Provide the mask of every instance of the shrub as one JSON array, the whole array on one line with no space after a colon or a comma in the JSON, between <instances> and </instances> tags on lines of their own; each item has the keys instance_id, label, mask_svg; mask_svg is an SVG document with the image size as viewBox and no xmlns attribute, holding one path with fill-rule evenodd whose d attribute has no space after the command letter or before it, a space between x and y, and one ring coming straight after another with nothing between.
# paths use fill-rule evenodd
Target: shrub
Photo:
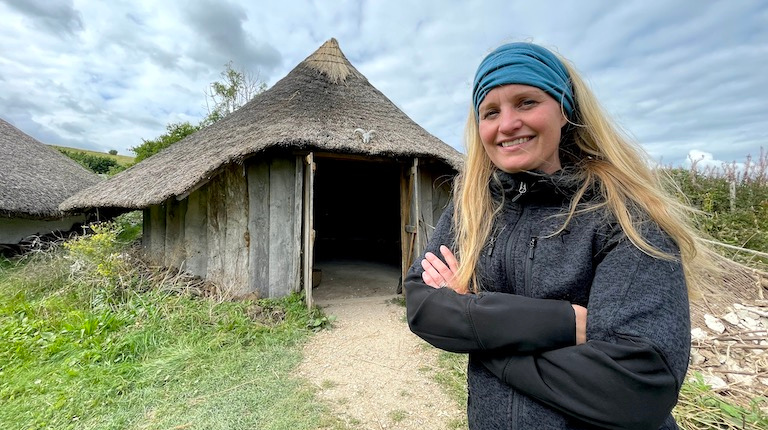
<instances>
[{"instance_id":1,"label":"shrub","mask_svg":"<svg viewBox=\"0 0 768 430\"><path fill-rule=\"evenodd\" d=\"M119 166L116 160L105 156L91 155L81 151L77 152L59 149L59 151L88 169L98 174L108 174L110 170Z\"/></svg>"}]
</instances>

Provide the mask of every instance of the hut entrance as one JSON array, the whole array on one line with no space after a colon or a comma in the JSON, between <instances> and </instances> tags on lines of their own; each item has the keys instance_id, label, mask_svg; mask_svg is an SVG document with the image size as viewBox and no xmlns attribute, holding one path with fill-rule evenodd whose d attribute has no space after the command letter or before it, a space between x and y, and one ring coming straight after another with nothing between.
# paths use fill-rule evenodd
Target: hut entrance
<instances>
[{"instance_id":1,"label":"hut entrance","mask_svg":"<svg viewBox=\"0 0 768 430\"><path fill-rule=\"evenodd\" d=\"M317 301L377 295L390 295L395 293L401 272L400 219L400 165L390 161L370 161L355 159L317 158L314 179L314 228L316 233L314 245L314 266L320 281L312 293Z\"/></svg>"}]
</instances>

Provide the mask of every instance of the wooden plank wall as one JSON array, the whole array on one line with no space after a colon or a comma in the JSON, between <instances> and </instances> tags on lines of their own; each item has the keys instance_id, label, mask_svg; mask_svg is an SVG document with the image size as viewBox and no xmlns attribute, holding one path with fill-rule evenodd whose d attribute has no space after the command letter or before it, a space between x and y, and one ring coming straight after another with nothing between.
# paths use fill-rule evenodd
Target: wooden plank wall
<instances>
[{"instance_id":1,"label":"wooden plank wall","mask_svg":"<svg viewBox=\"0 0 768 430\"><path fill-rule=\"evenodd\" d=\"M166 203L166 228L165 235L164 266L171 267L181 268L185 260L184 239L185 235L184 226L184 220L187 206L186 199L182 201L178 201L172 198Z\"/></svg>"},{"instance_id":2,"label":"wooden plank wall","mask_svg":"<svg viewBox=\"0 0 768 430\"><path fill-rule=\"evenodd\" d=\"M165 248L166 214L166 205L157 205L149 207L149 223L151 232L148 239L147 254L151 262L160 265L164 264Z\"/></svg>"},{"instance_id":3,"label":"wooden plank wall","mask_svg":"<svg viewBox=\"0 0 768 430\"><path fill-rule=\"evenodd\" d=\"M250 239L248 229L248 195L245 168L241 165L235 165L223 172L224 180L222 194L225 199L225 216L226 221L224 255L225 275L223 287L237 297L250 293L248 258Z\"/></svg>"},{"instance_id":4,"label":"wooden plank wall","mask_svg":"<svg viewBox=\"0 0 768 430\"><path fill-rule=\"evenodd\" d=\"M227 295L239 297L249 293L248 243L250 242L248 228L248 215L247 184L243 166L236 165L228 168L214 178L206 185L207 209L207 273L206 278L218 284Z\"/></svg>"},{"instance_id":5,"label":"wooden plank wall","mask_svg":"<svg viewBox=\"0 0 768 430\"><path fill-rule=\"evenodd\" d=\"M184 268L187 272L193 275L205 278L207 274L208 245L207 240L207 191L199 189L189 195L186 200L186 212L184 218L184 232L183 247L186 257Z\"/></svg>"},{"instance_id":6,"label":"wooden plank wall","mask_svg":"<svg viewBox=\"0 0 768 430\"><path fill-rule=\"evenodd\" d=\"M249 209L250 214L248 224L248 229L250 233L249 257L250 273L250 289L255 292L261 297L270 297L269 280L269 220L270 216L269 207L269 164L264 161L248 165L247 174Z\"/></svg>"},{"instance_id":7,"label":"wooden plank wall","mask_svg":"<svg viewBox=\"0 0 768 430\"><path fill-rule=\"evenodd\" d=\"M258 161L248 166L248 193L250 217L248 224L250 235L250 287L252 291L257 291L260 297L281 297L298 290L300 286L301 220L302 165L295 156L287 155Z\"/></svg>"},{"instance_id":8,"label":"wooden plank wall","mask_svg":"<svg viewBox=\"0 0 768 430\"><path fill-rule=\"evenodd\" d=\"M420 162L418 176L419 176L418 183L419 190L418 194L419 202L418 244L417 253L422 254L431 236L437 221L434 217L433 202L433 176L428 165Z\"/></svg>"}]
</instances>

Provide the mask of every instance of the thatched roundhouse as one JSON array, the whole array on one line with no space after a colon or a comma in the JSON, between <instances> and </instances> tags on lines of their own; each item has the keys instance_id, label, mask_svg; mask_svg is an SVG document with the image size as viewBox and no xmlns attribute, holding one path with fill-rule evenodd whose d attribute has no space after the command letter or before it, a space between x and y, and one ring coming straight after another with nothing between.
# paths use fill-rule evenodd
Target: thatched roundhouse
<instances>
[{"instance_id":1,"label":"thatched roundhouse","mask_svg":"<svg viewBox=\"0 0 768 430\"><path fill-rule=\"evenodd\" d=\"M149 256L157 262L214 281L235 297L253 293L263 297L278 297L305 288L311 304L312 270L316 261L350 257L391 263L405 270L430 235L436 220L448 201L449 183L464 159L461 154L417 125L369 82L344 56L335 39L329 40L272 87L235 112L86 192L65 200L61 209L109 208L144 209L143 244Z\"/></svg>"},{"instance_id":2,"label":"thatched roundhouse","mask_svg":"<svg viewBox=\"0 0 768 430\"><path fill-rule=\"evenodd\" d=\"M85 215L81 213L66 214L59 210L59 204L77 192L100 181L97 175L87 170L57 150L42 143L21 131L6 121L0 118L0 245L15 245L32 236L40 236L59 231L68 231L74 226L85 222Z\"/></svg>"}]
</instances>

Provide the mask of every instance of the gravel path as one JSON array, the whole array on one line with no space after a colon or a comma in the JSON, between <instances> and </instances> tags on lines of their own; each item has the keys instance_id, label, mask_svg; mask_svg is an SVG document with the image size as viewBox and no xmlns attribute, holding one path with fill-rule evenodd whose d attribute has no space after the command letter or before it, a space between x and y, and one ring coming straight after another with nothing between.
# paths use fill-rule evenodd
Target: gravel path
<instances>
[{"instance_id":1,"label":"gravel path","mask_svg":"<svg viewBox=\"0 0 768 430\"><path fill-rule=\"evenodd\" d=\"M441 430L457 427L465 415L464 409L448 396L434 380L438 351L411 333L405 321L405 308L388 297L379 296L335 301L322 305L326 314L337 316L333 328L319 333L305 346L303 363L299 367L299 373L317 387L319 397L325 400L331 409L353 429L366 429Z\"/></svg>"}]
</instances>

